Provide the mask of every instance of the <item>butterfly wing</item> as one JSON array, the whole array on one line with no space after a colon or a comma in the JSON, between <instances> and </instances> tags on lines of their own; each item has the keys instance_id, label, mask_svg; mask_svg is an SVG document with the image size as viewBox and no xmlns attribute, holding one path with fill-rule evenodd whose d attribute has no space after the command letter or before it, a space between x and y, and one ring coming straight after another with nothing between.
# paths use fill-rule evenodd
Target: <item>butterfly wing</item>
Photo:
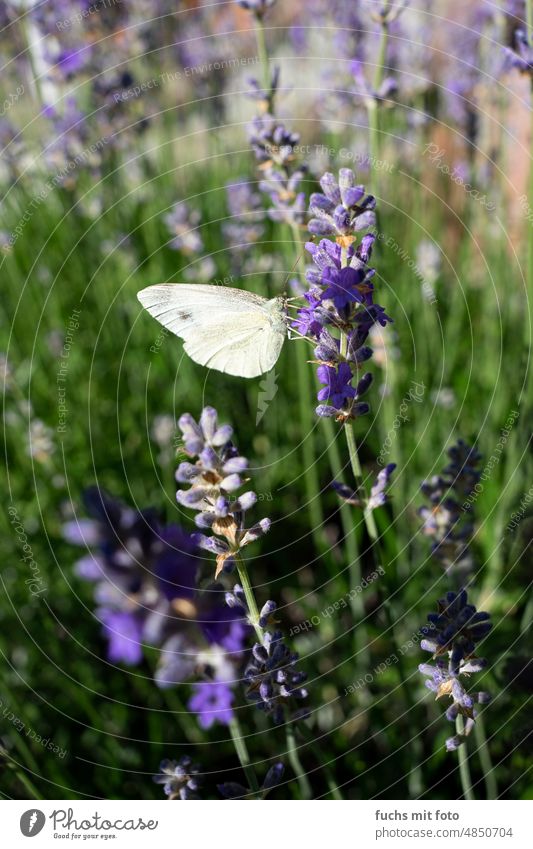
<instances>
[{"instance_id":1,"label":"butterfly wing","mask_svg":"<svg viewBox=\"0 0 533 849\"><path fill-rule=\"evenodd\" d=\"M200 364L229 374L251 378L270 370L278 358L286 335L281 299L268 300L252 293L242 290L197 284L169 284L148 287L138 294L138 298L145 308L165 327L184 340L184 349L193 360Z\"/></svg>"}]
</instances>

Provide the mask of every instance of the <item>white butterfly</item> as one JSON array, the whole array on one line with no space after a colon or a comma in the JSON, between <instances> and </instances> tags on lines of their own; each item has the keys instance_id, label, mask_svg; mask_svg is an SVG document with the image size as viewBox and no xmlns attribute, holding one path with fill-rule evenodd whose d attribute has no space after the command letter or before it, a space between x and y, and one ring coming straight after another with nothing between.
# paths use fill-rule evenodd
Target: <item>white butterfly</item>
<instances>
[{"instance_id":1,"label":"white butterfly","mask_svg":"<svg viewBox=\"0 0 533 849\"><path fill-rule=\"evenodd\" d=\"M228 374L248 378L252 378L269 371L277 361L287 334L287 323L284 297L277 297L269 300L247 291L232 288L198 284L167 284L147 287L138 293L138 299L148 312L170 331L184 340L184 349L195 362Z\"/></svg>"}]
</instances>

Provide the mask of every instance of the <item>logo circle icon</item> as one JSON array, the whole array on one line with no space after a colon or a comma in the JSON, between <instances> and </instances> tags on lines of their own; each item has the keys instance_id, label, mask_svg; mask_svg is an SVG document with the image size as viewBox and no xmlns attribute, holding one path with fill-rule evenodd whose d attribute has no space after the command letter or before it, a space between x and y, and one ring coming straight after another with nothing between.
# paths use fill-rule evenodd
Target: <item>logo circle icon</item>
<instances>
[{"instance_id":1,"label":"logo circle icon","mask_svg":"<svg viewBox=\"0 0 533 849\"><path fill-rule=\"evenodd\" d=\"M46 821L45 813L38 809L29 809L23 813L20 819L20 829L23 835L27 837L33 837L40 833L44 826Z\"/></svg>"}]
</instances>

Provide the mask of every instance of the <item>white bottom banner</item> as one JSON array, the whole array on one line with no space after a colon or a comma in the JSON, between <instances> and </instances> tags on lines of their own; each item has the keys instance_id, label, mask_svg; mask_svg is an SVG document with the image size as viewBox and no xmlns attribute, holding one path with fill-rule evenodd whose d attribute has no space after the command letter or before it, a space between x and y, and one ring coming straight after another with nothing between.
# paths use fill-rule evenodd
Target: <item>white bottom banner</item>
<instances>
[{"instance_id":1,"label":"white bottom banner","mask_svg":"<svg viewBox=\"0 0 533 849\"><path fill-rule=\"evenodd\" d=\"M253 844L268 845L281 839L285 846L296 840L307 849L328 845L338 837L343 847L365 849L372 845L379 847L426 846L429 839L442 846L464 847L487 846L511 849L530 849L533 845L533 801L464 802L348 801L335 803L282 801L190 802L184 805L165 801L53 801L40 801L34 808L26 801L3 801L2 806L2 845L9 848L29 845L28 841L35 838L35 848L70 843L128 847L153 846L157 842L170 846L198 842L207 847L210 841L218 849L247 849ZM215 805L218 810L207 813L199 808ZM256 804L262 810L252 811Z\"/></svg>"}]
</instances>

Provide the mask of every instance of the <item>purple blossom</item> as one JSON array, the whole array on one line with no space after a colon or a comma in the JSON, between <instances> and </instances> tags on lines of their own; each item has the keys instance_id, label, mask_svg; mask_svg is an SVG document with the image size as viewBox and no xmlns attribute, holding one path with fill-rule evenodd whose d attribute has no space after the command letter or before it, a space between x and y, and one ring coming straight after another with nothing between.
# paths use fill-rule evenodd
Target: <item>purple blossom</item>
<instances>
[{"instance_id":1,"label":"purple blossom","mask_svg":"<svg viewBox=\"0 0 533 849\"><path fill-rule=\"evenodd\" d=\"M388 500L387 489L389 485L391 476L396 467L396 463L390 463L378 472L376 481L372 487L370 492L370 496L367 505L367 509L372 510L384 505Z\"/></svg>"},{"instance_id":2,"label":"purple blossom","mask_svg":"<svg viewBox=\"0 0 533 849\"><path fill-rule=\"evenodd\" d=\"M450 670L457 675L461 662L470 659L474 654L476 644L484 638L491 629L490 614L482 611L478 612L474 605L468 603L468 599L466 590L462 590L458 593L449 590L444 597L438 601L438 612L428 614L429 625L420 629L424 637L421 643L422 649L432 652L436 658L449 654Z\"/></svg>"},{"instance_id":3,"label":"purple blossom","mask_svg":"<svg viewBox=\"0 0 533 849\"><path fill-rule=\"evenodd\" d=\"M195 800L201 798L198 796L199 780L199 767L193 763L189 757L185 756L178 761L166 759L162 760L159 768L161 772L153 776L153 780L156 784L160 784L164 785L164 791L166 796L173 800Z\"/></svg>"},{"instance_id":4,"label":"purple blossom","mask_svg":"<svg viewBox=\"0 0 533 849\"><path fill-rule=\"evenodd\" d=\"M338 367L320 366L316 372L321 383L325 384L325 387L319 391L317 397L319 401L326 401L337 410L341 409L349 398L354 398L356 395L356 389L350 385L353 376L350 366L346 363L340 363Z\"/></svg>"},{"instance_id":5,"label":"purple blossom","mask_svg":"<svg viewBox=\"0 0 533 849\"><path fill-rule=\"evenodd\" d=\"M234 700L234 695L230 686L225 681L210 681L208 682L201 682L193 686L193 694L188 703L189 709L198 716L198 721L201 728L208 729L216 722L227 726L233 719L232 705Z\"/></svg>"},{"instance_id":6,"label":"purple blossom","mask_svg":"<svg viewBox=\"0 0 533 849\"><path fill-rule=\"evenodd\" d=\"M268 532L271 523L266 518L247 529L245 525L245 513L256 504L256 494L250 490L238 495L233 494L245 483L242 476L248 465L248 461L240 455L231 441L232 428L226 425L219 426L217 412L213 407L205 407L197 423L190 414L181 415L178 425L183 434L185 451L194 462L181 462L176 474L177 482L190 484L189 488L177 490L177 499L180 504L196 511L195 523L201 529L211 531L211 535L201 533L194 536L195 542L202 548L216 555L217 563L215 578L222 571L232 568L235 555L244 547Z\"/></svg>"},{"instance_id":7,"label":"purple blossom","mask_svg":"<svg viewBox=\"0 0 533 849\"><path fill-rule=\"evenodd\" d=\"M122 662L131 666L138 665L142 660L143 654L141 642L142 636L142 622L132 613L102 608L97 613L103 622L103 632L108 641L107 653L108 659L112 662Z\"/></svg>"},{"instance_id":8,"label":"purple blossom","mask_svg":"<svg viewBox=\"0 0 533 849\"><path fill-rule=\"evenodd\" d=\"M290 650L283 640L282 631L266 631L262 643L255 643L252 652L252 657L245 671L245 677L248 685L246 692L247 698L256 704L258 708L271 716L275 724L282 724L288 716L293 721L304 718L308 715L308 709L300 706L300 702L308 697L307 690L301 686L306 679L306 674L297 668L298 655Z\"/></svg>"},{"instance_id":9,"label":"purple blossom","mask_svg":"<svg viewBox=\"0 0 533 849\"><path fill-rule=\"evenodd\" d=\"M337 311L341 311L355 302L362 303L364 299L364 296L357 287L362 283L365 278L365 272L361 269L357 270L350 267L346 267L338 270L327 268L324 272L322 279L322 284L327 287L323 292L321 298L322 301L328 300L332 301Z\"/></svg>"},{"instance_id":10,"label":"purple blossom","mask_svg":"<svg viewBox=\"0 0 533 849\"><path fill-rule=\"evenodd\" d=\"M308 225L309 232L314 235L331 235L353 239L353 233L375 225L375 197L365 194L364 186L356 184L354 172L346 167L339 170L338 181L332 173L325 173L319 182L324 192L312 194L310 200L310 213L312 217Z\"/></svg>"},{"instance_id":11,"label":"purple blossom","mask_svg":"<svg viewBox=\"0 0 533 849\"><path fill-rule=\"evenodd\" d=\"M430 505L421 507L418 512L423 521L423 533L433 538L432 555L442 566L452 584L457 588L465 587L472 572L473 562L470 545L473 534L473 495L480 478L479 464L482 457L477 450L461 439L447 451L450 461L441 474L422 483L421 490Z\"/></svg>"},{"instance_id":12,"label":"purple blossom","mask_svg":"<svg viewBox=\"0 0 533 849\"><path fill-rule=\"evenodd\" d=\"M460 734L456 734L446 740L446 749L453 752L464 742L474 726L476 714L475 704L488 704L491 698L489 693L482 691L468 692L461 678L463 675L468 680L472 674L482 671L486 665L486 661L480 657L462 663L458 671L454 673L449 667L447 660L439 658L433 664L425 663L419 665L419 671L426 676L425 686L435 694L437 699L450 698L451 702L447 708L445 714L446 718L453 723L460 714L464 719L464 731Z\"/></svg>"},{"instance_id":13,"label":"purple blossom","mask_svg":"<svg viewBox=\"0 0 533 849\"><path fill-rule=\"evenodd\" d=\"M189 206L184 202L177 202L169 213L164 216L164 221L169 231L173 237L170 242L170 248L181 251L187 255L200 253L203 249L203 242L198 230L201 220L201 216L199 212L195 210L190 210Z\"/></svg>"}]
</instances>

